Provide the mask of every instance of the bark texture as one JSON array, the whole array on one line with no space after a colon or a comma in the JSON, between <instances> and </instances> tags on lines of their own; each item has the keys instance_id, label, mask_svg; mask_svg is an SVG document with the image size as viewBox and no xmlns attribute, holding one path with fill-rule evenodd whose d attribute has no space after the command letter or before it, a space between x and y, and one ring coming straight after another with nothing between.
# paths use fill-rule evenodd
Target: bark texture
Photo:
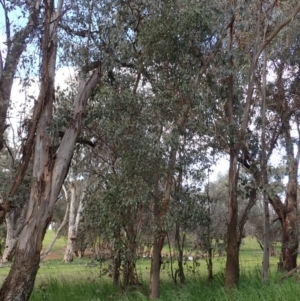
<instances>
[{"instance_id":1,"label":"bark texture","mask_svg":"<svg viewBox=\"0 0 300 301\"><path fill-rule=\"evenodd\" d=\"M73 261L73 256L74 254L77 235L75 227L76 215L76 189L73 180L70 184L71 197L70 200L69 218L68 233L67 244L64 255L64 262L69 262L69 263Z\"/></svg>"},{"instance_id":2,"label":"bark texture","mask_svg":"<svg viewBox=\"0 0 300 301\"><path fill-rule=\"evenodd\" d=\"M54 205L61 190L62 185L66 176L73 153L74 147L82 126L83 121L83 117L88 99L92 92L93 88L97 85L102 74L101 64L99 63L98 68L90 73L90 77L86 77L81 73L78 74L79 82L78 91L73 103L73 115L62 139L58 150L54 154L52 146L52 138L47 130L52 120L53 104L55 96L54 91L55 68L56 62L56 38L57 26L61 16L63 0L58 1L56 12L54 0L44 1L45 18L44 16L44 33L42 47L42 72L39 96L37 102L42 108L39 118L35 137L31 192L28 207L26 212L25 225L20 234L16 249L15 259L9 274L5 280L3 286L0 291L0 301L24 301L28 300L32 291L40 260L40 253L42 249L42 243L46 229L51 219Z\"/></svg>"},{"instance_id":3,"label":"bark texture","mask_svg":"<svg viewBox=\"0 0 300 301\"><path fill-rule=\"evenodd\" d=\"M237 164L237 155L236 151L232 149L230 152L230 159L229 182L229 201L228 212L227 235L227 258L226 262L225 283L226 287L233 287L238 285L239 277L239 250L237 230L238 222L238 213L237 190L237 179L238 175Z\"/></svg>"},{"instance_id":4,"label":"bark texture","mask_svg":"<svg viewBox=\"0 0 300 301\"><path fill-rule=\"evenodd\" d=\"M79 204L77 204L78 202L78 194L76 191L76 186L74 181L73 180L70 184L71 195L70 204L69 216L68 237L67 244L64 256L64 262L72 262L74 253L76 254L77 248L77 238L79 229L79 225L81 220L84 207L83 204L83 200L85 195L84 191L82 194L79 199Z\"/></svg>"}]
</instances>

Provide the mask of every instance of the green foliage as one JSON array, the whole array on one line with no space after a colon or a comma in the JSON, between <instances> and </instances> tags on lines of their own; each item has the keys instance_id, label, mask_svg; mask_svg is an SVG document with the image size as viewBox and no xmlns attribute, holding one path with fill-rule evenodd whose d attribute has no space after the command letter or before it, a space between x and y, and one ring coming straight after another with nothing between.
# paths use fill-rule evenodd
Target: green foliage
<instances>
[{"instance_id":1,"label":"green foliage","mask_svg":"<svg viewBox=\"0 0 300 301\"><path fill-rule=\"evenodd\" d=\"M285 5L264 3L260 12L255 2L238 0L234 2L188 0L164 1L157 0L149 1L72 1L65 10L59 26L59 64L64 67L68 65L92 71L91 65L100 61L105 62L104 75L101 82L90 98L84 121L84 127L77 145L71 166L72 175L83 182L95 176L95 181L87 188L86 206L81 225L82 229L81 236L93 246L104 244L115 254L122 251L122 261L126 258L130 243L143 245L156 231L153 216L153 201L155 197L163 199L169 171L172 186L169 219L163 224L164 230L170 231L175 223L180 223L181 229L190 230L200 227L210 227L210 235L216 240L224 240L228 193L226 178L218 179L219 183L210 183L209 198L205 192L196 191L204 186L204 171L210 168L213 160L218 154L228 152L228 147L243 142L246 149L238 149L240 160L246 160L245 153L249 150L249 160L259 168L261 152L260 141L262 117L259 112L261 93L261 74L262 62L260 57L253 73L255 92L250 102L250 119L247 133L241 138L238 133L245 116L245 103L250 65L253 56L263 41L263 29L267 24L270 32L284 19L296 1L286 1ZM270 45L269 68L277 75L277 81L268 83L267 100L267 141L270 154L275 146L279 150L285 146L282 119L283 114L288 125L298 120L299 52L297 33L299 22L296 18L293 26L284 30ZM70 80L67 88L57 87L53 122L48 129L53 139L53 148L57 147L67 125L72 123L71 104L77 92L75 83ZM278 166L268 166L272 191L279 194L284 191L283 181L287 157L282 157L284 162ZM240 210L244 209L253 185L250 175L242 174L239 183L239 194ZM12 171L4 163L9 163L8 154L4 153L5 158L0 158L2 184L0 194L4 196L12 177ZM22 207L28 195L30 173L14 200L17 207ZM11 1L7 8L9 13L26 16L28 5L17 1ZM230 47L229 21L234 17L233 43ZM22 65L29 74L28 64L36 64L29 55ZM153 184L158 173L158 196L154 195ZM61 219L62 206L55 211L56 220ZM51 282L49 287L60 288L60 283ZM233 107L229 108L229 95L232 92ZM229 89L229 78L233 79L233 91ZM132 227L134 240L130 240L128 233ZM283 110L282 99L286 99L287 110ZM231 296L224 292L223 298L230 300ZM34 36L43 35L38 28ZM292 144L296 145L299 139L292 139ZM170 160L175 153L175 164ZM42 8L40 19L44 19ZM229 119L231 109L233 120Z\"/></svg>"}]
</instances>

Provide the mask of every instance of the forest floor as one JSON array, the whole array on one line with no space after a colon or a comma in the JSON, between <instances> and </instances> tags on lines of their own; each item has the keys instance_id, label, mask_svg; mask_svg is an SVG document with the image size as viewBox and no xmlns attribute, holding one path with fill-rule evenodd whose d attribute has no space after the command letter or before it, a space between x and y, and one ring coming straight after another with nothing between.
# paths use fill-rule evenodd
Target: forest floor
<instances>
[{"instance_id":1,"label":"forest floor","mask_svg":"<svg viewBox=\"0 0 300 301\"><path fill-rule=\"evenodd\" d=\"M241 279L239 289L231 291L224 290L224 276L226 257L214 257L213 262L213 268L214 278L212 282L207 281L207 267L205 259L200 259L196 261L186 261L184 267L187 280L186 285L177 285L173 284L171 267L167 249L165 249L165 257L161 273L161 286L162 300L234 300L254 300L300 300L300 284L293 278L284 280L282 284L277 284L281 274L277 273L277 264L280 256L270 257L270 280L267 285L261 283L261 273L262 251L254 238L248 236L243 242L240 253ZM148 290L150 259L142 258L137 261L137 272L142 285L137 289L122 290L113 286L109 273L109 261L99 262L93 259L93 254L89 249L83 258L76 258L72 263L68 264L62 262L66 242L64 238L60 238L56 242L52 250L41 264L36 280L35 288L30 301L50 300L55 301L67 301L86 300L91 301L114 300L147 300ZM9 267L2 267L0 271L0 283L2 283L9 271ZM45 249L52 239L54 232L50 231L45 236L44 245ZM174 261L173 270L178 265Z\"/></svg>"}]
</instances>

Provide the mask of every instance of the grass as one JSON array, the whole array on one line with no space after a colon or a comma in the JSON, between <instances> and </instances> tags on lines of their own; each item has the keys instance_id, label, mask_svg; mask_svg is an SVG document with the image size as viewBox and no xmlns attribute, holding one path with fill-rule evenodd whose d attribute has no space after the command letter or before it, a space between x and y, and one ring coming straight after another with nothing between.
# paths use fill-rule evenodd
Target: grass
<instances>
[{"instance_id":1,"label":"grass","mask_svg":"<svg viewBox=\"0 0 300 301\"><path fill-rule=\"evenodd\" d=\"M161 300L172 301L186 300L190 301L197 300L241 300L245 301L268 300L300 300L300 286L293 278L284 280L282 284L278 285L278 279L281 275L276 272L278 257L271 257L271 274L270 281L264 285L261 280L261 269L262 253L257 242L254 238L248 237L243 242L240 252L241 277L238 289L229 291L224 288L225 257L217 257L213 259L214 278L212 282L207 282L207 269L205 260L199 260L200 266L195 266L194 262L187 261L184 267L187 278L186 284L176 286L172 281L169 261L166 257L161 274ZM140 259L137 263L137 271L143 284L137 289L132 288L125 291L112 285L112 281L108 276L100 277L100 271L107 267L108 263L92 264L89 258L77 259L71 264L61 263L66 241L61 237L56 243L48 259L59 257L57 260L47 260L41 263L32 295L30 301L54 300L72 301L87 300L92 301L121 300L148 300L149 267L150 259ZM4 280L10 268L0 268L0 283ZM44 243L45 249L54 235L52 231L48 231ZM173 267L176 268L176 262Z\"/></svg>"},{"instance_id":2,"label":"grass","mask_svg":"<svg viewBox=\"0 0 300 301\"><path fill-rule=\"evenodd\" d=\"M240 283L238 289L228 290L224 289L223 285L224 281L224 274L220 273L215 276L213 282L209 282L199 277L189 278L185 285L176 285L169 281L162 281L161 286L161 301L196 301L201 300L210 301L260 301L277 301L291 301L300 299L300 285L293 279L286 279L282 284L278 285L278 274L272 274L270 281L266 284L262 283L259 270L253 270L241 274ZM35 288L30 301L52 300L77 301L87 300L92 301L100 301L113 300L117 301L130 300L149 300L148 296L148 286L145 282L139 289L129 289L124 291L120 288L116 288L109 282L105 280L99 280L69 281L69 279L63 279L57 280L52 277Z\"/></svg>"},{"instance_id":3,"label":"grass","mask_svg":"<svg viewBox=\"0 0 300 301\"><path fill-rule=\"evenodd\" d=\"M55 251L62 250L64 249L66 245L66 241L65 238L61 237L59 237L56 241L51 251L53 252ZM52 241L55 235L55 232L51 230L48 230L45 235L44 241L43 242L43 246L45 250Z\"/></svg>"}]
</instances>

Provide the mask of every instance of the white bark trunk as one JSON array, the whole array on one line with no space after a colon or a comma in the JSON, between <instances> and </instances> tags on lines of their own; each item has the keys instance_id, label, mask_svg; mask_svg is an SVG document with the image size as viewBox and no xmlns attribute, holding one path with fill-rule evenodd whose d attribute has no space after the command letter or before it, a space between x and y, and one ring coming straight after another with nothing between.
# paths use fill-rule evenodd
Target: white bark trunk
<instances>
[{"instance_id":1,"label":"white bark trunk","mask_svg":"<svg viewBox=\"0 0 300 301\"><path fill-rule=\"evenodd\" d=\"M64 262L72 262L73 260L73 256L75 248L76 237L77 235L75 231L76 211L76 190L74 182L72 181L70 186L72 187L70 188L71 194L70 205L69 214L69 218L68 235L67 244L64 256Z\"/></svg>"},{"instance_id":2,"label":"white bark trunk","mask_svg":"<svg viewBox=\"0 0 300 301\"><path fill-rule=\"evenodd\" d=\"M11 210L7 215L6 220L6 224L7 232L4 251L2 257L2 264L12 261L20 232L21 232L24 226L24 219L27 206L27 204L24 204L23 210L21 214L21 215L14 210Z\"/></svg>"},{"instance_id":3,"label":"white bark trunk","mask_svg":"<svg viewBox=\"0 0 300 301\"><path fill-rule=\"evenodd\" d=\"M79 227L80 222L84 208L83 200L85 195L84 191L80 198L77 211L76 213L76 190L74 182L72 182L71 185L71 198L70 205L69 220L68 239L66 248L64 256L64 262L72 262L73 260L73 256L76 249L76 245Z\"/></svg>"},{"instance_id":4,"label":"white bark trunk","mask_svg":"<svg viewBox=\"0 0 300 301\"><path fill-rule=\"evenodd\" d=\"M53 102L55 98L54 85L57 33L56 29L61 16L63 0L58 1L56 13L54 10L55 4L54 0L44 1L44 8L45 14L43 27L44 31L43 35L42 52L43 56L42 63L42 72L40 90L37 104L42 103L42 109L37 127L35 138L31 191L28 208L24 226L20 234L16 249L15 259L8 276L6 278L0 291L0 301L25 301L29 300L34 284L35 278L39 267L42 244L46 229L51 219L53 208L59 194L69 168L75 145L81 130L82 126L87 102L93 90L97 85L102 75L102 66L100 62L96 67L90 76L85 78L83 74L79 74L80 82L77 94L73 103L73 114L56 153L51 152L52 137L47 129L52 122Z\"/></svg>"},{"instance_id":5,"label":"white bark trunk","mask_svg":"<svg viewBox=\"0 0 300 301\"><path fill-rule=\"evenodd\" d=\"M2 264L4 264L12 260L12 255L14 250L16 246L17 238L15 235L15 228L14 230L15 224L15 212L13 211L7 216L6 221L6 232L7 230L6 236L5 247L3 253L2 260Z\"/></svg>"}]
</instances>

